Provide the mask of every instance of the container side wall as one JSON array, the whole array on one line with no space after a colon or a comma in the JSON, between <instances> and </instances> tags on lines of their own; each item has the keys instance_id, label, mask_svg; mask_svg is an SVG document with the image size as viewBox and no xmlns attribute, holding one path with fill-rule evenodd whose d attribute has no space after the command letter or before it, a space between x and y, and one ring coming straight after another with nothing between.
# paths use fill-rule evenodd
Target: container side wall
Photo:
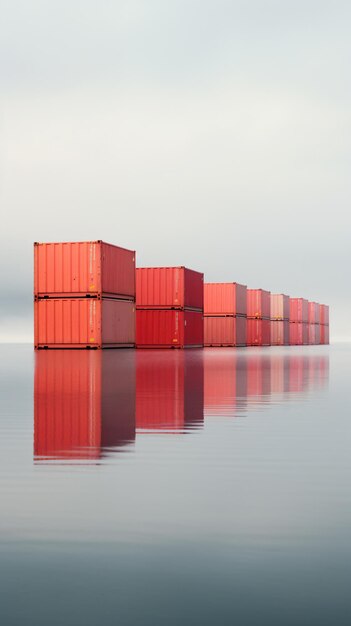
<instances>
[{"instance_id":1,"label":"container side wall","mask_svg":"<svg viewBox=\"0 0 351 626\"><path fill-rule=\"evenodd\" d=\"M235 318L231 316L222 317L218 316L210 317L205 315L204 322L204 343L208 346L235 346L236 342L235 322Z\"/></svg>"},{"instance_id":2,"label":"container side wall","mask_svg":"<svg viewBox=\"0 0 351 626\"><path fill-rule=\"evenodd\" d=\"M187 308L197 309L203 311L204 307L204 285L203 274L196 271L191 270L187 268L183 268L184 280L184 307Z\"/></svg>"},{"instance_id":3,"label":"container side wall","mask_svg":"<svg viewBox=\"0 0 351 626\"><path fill-rule=\"evenodd\" d=\"M103 344L122 344L135 345L135 306L134 302L110 299L102 300L102 340Z\"/></svg>"},{"instance_id":4,"label":"container side wall","mask_svg":"<svg viewBox=\"0 0 351 626\"><path fill-rule=\"evenodd\" d=\"M135 252L131 251L108 244L104 243L102 245L102 290L104 293L115 294L121 296L127 296L134 300L135 296Z\"/></svg>"},{"instance_id":5,"label":"container side wall","mask_svg":"<svg viewBox=\"0 0 351 626\"><path fill-rule=\"evenodd\" d=\"M203 313L195 311L184 311L184 346L196 346L203 347L204 341L204 326Z\"/></svg>"},{"instance_id":6,"label":"container side wall","mask_svg":"<svg viewBox=\"0 0 351 626\"><path fill-rule=\"evenodd\" d=\"M136 341L137 347L155 347L176 348L184 346L184 312L176 310L146 310L141 309L136 311Z\"/></svg>"}]
</instances>

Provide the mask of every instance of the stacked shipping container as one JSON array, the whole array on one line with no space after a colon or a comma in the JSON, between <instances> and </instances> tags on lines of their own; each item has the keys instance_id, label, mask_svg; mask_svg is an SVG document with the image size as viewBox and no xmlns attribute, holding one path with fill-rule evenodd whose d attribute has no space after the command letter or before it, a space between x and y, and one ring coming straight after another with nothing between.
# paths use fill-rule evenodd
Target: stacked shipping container
<instances>
[{"instance_id":1,"label":"stacked shipping container","mask_svg":"<svg viewBox=\"0 0 351 626\"><path fill-rule=\"evenodd\" d=\"M308 302L308 343L311 345L316 345L320 343L320 305L314 302Z\"/></svg>"},{"instance_id":2,"label":"stacked shipping container","mask_svg":"<svg viewBox=\"0 0 351 626\"><path fill-rule=\"evenodd\" d=\"M34 243L34 308L35 348L82 348L131 347L135 346L135 252L99 241L90 242Z\"/></svg>"},{"instance_id":3,"label":"stacked shipping container","mask_svg":"<svg viewBox=\"0 0 351 626\"><path fill-rule=\"evenodd\" d=\"M329 344L329 306L321 304L320 307L320 343L323 344Z\"/></svg>"},{"instance_id":4,"label":"stacked shipping container","mask_svg":"<svg viewBox=\"0 0 351 626\"><path fill-rule=\"evenodd\" d=\"M271 294L271 345L289 345L289 327L290 305L290 300L289 296L282 294Z\"/></svg>"},{"instance_id":5,"label":"stacked shipping container","mask_svg":"<svg viewBox=\"0 0 351 626\"><path fill-rule=\"evenodd\" d=\"M204 288L204 346L246 346L247 340L247 286L236 283L205 283Z\"/></svg>"},{"instance_id":6,"label":"stacked shipping container","mask_svg":"<svg viewBox=\"0 0 351 626\"><path fill-rule=\"evenodd\" d=\"M301 298L290 298L290 345L307 345L309 342L309 327L308 323L309 319L309 311L308 300Z\"/></svg>"},{"instance_id":7,"label":"stacked shipping container","mask_svg":"<svg viewBox=\"0 0 351 626\"><path fill-rule=\"evenodd\" d=\"M252 346L267 346L271 345L270 314L270 292L260 289L247 289L247 345Z\"/></svg>"},{"instance_id":8,"label":"stacked shipping container","mask_svg":"<svg viewBox=\"0 0 351 626\"><path fill-rule=\"evenodd\" d=\"M203 347L203 274L184 267L161 267L157 268L136 268L136 307L137 311L136 326L136 341L137 347L146 348L176 348Z\"/></svg>"}]
</instances>

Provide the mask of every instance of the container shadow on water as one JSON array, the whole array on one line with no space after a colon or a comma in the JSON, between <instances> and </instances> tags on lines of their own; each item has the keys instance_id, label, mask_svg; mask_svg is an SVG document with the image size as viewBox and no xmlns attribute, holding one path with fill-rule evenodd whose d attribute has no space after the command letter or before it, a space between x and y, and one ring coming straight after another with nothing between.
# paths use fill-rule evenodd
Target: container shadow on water
<instances>
[{"instance_id":1,"label":"container shadow on water","mask_svg":"<svg viewBox=\"0 0 351 626\"><path fill-rule=\"evenodd\" d=\"M35 357L34 400L34 462L98 463L132 449L136 439L152 433L184 434L205 427L205 418L218 416L232 418L243 415L250 409L259 409L271 403L286 402L291 396L298 397L313 389L320 389L328 383L329 371L329 356L296 354L280 348L276 351L263 349L243 350L230 348L181 351L73 351L62 350L38 352Z\"/></svg>"}]
</instances>

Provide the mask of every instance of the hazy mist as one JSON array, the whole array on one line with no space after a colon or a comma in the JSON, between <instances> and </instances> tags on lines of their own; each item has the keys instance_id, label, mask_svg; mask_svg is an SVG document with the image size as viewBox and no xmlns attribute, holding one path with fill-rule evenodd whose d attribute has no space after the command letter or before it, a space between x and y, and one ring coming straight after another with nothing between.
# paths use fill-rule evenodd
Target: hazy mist
<instances>
[{"instance_id":1,"label":"hazy mist","mask_svg":"<svg viewBox=\"0 0 351 626\"><path fill-rule=\"evenodd\" d=\"M350 41L351 3L342 1L257 0L175 1L34 1L0 0L0 165L1 251L0 340L30 339L32 331L32 242L39 241L101 239L137 250L138 265L185 265L205 272L206 281L236 280L245 284L327 303L331 305L331 338L339 339L351 336L349 318L351 298L347 273L351 263L350 236L351 231L350 142L351 120Z\"/></svg>"}]
</instances>

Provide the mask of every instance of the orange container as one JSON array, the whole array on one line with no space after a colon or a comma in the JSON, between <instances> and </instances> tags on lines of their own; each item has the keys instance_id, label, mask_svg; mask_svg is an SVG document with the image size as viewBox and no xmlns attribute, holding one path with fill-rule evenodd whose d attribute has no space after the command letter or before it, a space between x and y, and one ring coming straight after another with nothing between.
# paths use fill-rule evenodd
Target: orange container
<instances>
[{"instance_id":1,"label":"orange container","mask_svg":"<svg viewBox=\"0 0 351 626\"><path fill-rule=\"evenodd\" d=\"M320 325L320 344L325 345L329 344L329 325L323 324L324 325Z\"/></svg>"},{"instance_id":2,"label":"orange container","mask_svg":"<svg viewBox=\"0 0 351 626\"><path fill-rule=\"evenodd\" d=\"M289 320L271 320L271 345L289 345L290 340L289 331Z\"/></svg>"},{"instance_id":3,"label":"orange container","mask_svg":"<svg viewBox=\"0 0 351 626\"><path fill-rule=\"evenodd\" d=\"M80 299L71 298L59 299L49 298L51 299L36 299L34 305L34 318L35 348L92 348L115 347L133 347L135 343L135 305L132 301L102 298Z\"/></svg>"},{"instance_id":4,"label":"orange container","mask_svg":"<svg viewBox=\"0 0 351 626\"><path fill-rule=\"evenodd\" d=\"M247 317L256 318L270 319L271 313L270 292L260 289L247 289Z\"/></svg>"},{"instance_id":5,"label":"orange container","mask_svg":"<svg viewBox=\"0 0 351 626\"><path fill-rule=\"evenodd\" d=\"M271 345L271 330L270 325L271 323L269 319L247 319L247 346L267 346Z\"/></svg>"},{"instance_id":6,"label":"orange container","mask_svg":"<svg viewBox=\"0 0 351 626\"><path fill-rule=\"evenodd\" d=\"M243 316L242 317L230 316L204 316L204 346L246 346L247 340L247 318Z\"/></svg>"},{"instance_id":7,"label":"orange container","mask_svg":"<svg viewBox=\"0 0 351 626\"><path fill-rule=\"evenodd\" d=\"M317 325L318 324L310 323L308 325L308 344L311 345L316 345L316 334L315 330Z\"/></svg>"},{"instance_id":8,"label":"orange container","mask_svg":"<svg viewBox=\"0 0 351 626\"><path fill-rule=\"evenodd\" d=\"M176 310L172 309L156 310L142 309L136 311L136 341L137 347L144 348L172 348L203 347L203 315L201 312Z\"/></svg>"},{"instance_id":9,"label":"orange container","mask_svg":"<svg viewBox=\"0 0 351 626\"><path fill-rule=\"evenodd\" d=\"M289 296L282 294L271 294L271 320L289 320L290 312L290 300Z\"/></svg>"},{"instance_id":10,"label":"orange container","mask_svg":"<svg viewBox=\"0 0 351 626\"><path fill-rule=\"evenodd\" d=\"M307 323L308 321L309 312L308 301L302 298L290 298L290 322L302 322Z\"/></svg>"},{"instance_id":11,"label":"orange container","mask_svg":"<svg viewBox=\"0 0 351 626\"><path fill-rule=\"evenodd\" d=\"M204 283L204 313L212 316L215 315L235 315L246 316L247 308L247 286L236 283Z\"/></svg>"},{"instance_id":12,"label":"orange container","mask_svg":"<svg viewBox=\"0 0 351 626\"><path fill-rule=\"evenodd\" d=\"M136 273L136 303L138 308L147 308L160 309L164 308L185 309L203 311L204 294L203 296L204 285L202 273L183 267L156 267L154 268L137 268Z\"/></svg>"},{"instance_id":13,"label":"orange container","mask_svg":"<svg viewBox=\"0 0 351 626\"><path fill-rule=\"evenodd\" d=\"M290 322L289 330L290 332L290 345L308 345L309 341L309 327L308 323L296 322Z\"/></svg>"},{"instance_id":14,"label":"orange container","mask_svg":"<svg viewBox=\"0 0 351 626\"><path fill-rule=\"evenodd\" d=\"M328 325L329 323L329 307L330 306L321 304L320 307L320 323L324 325Z\"/></svg>"},{"instance_id":15,"label":"orange container","mask_svg":"<svg viewBox=\"0 0 351 626\"><path fill-rule=\"evenodd\" d=\"M34 295L38 297L59 297L110 296L122 299L135 299L135 252L100 241L91 241L89 242L42 243L34 243Z\"/></svg>"},{"instance_id":16,"label":"orange container","mask_svg":"<svg viewBox=\"0 0 351 626\"><path fill-rule=\"evenodd\" d=\"M320 305L315 302L308 301L308 322L311 324L316 324L320 323Z\"/></svg>"}]
</instances>

